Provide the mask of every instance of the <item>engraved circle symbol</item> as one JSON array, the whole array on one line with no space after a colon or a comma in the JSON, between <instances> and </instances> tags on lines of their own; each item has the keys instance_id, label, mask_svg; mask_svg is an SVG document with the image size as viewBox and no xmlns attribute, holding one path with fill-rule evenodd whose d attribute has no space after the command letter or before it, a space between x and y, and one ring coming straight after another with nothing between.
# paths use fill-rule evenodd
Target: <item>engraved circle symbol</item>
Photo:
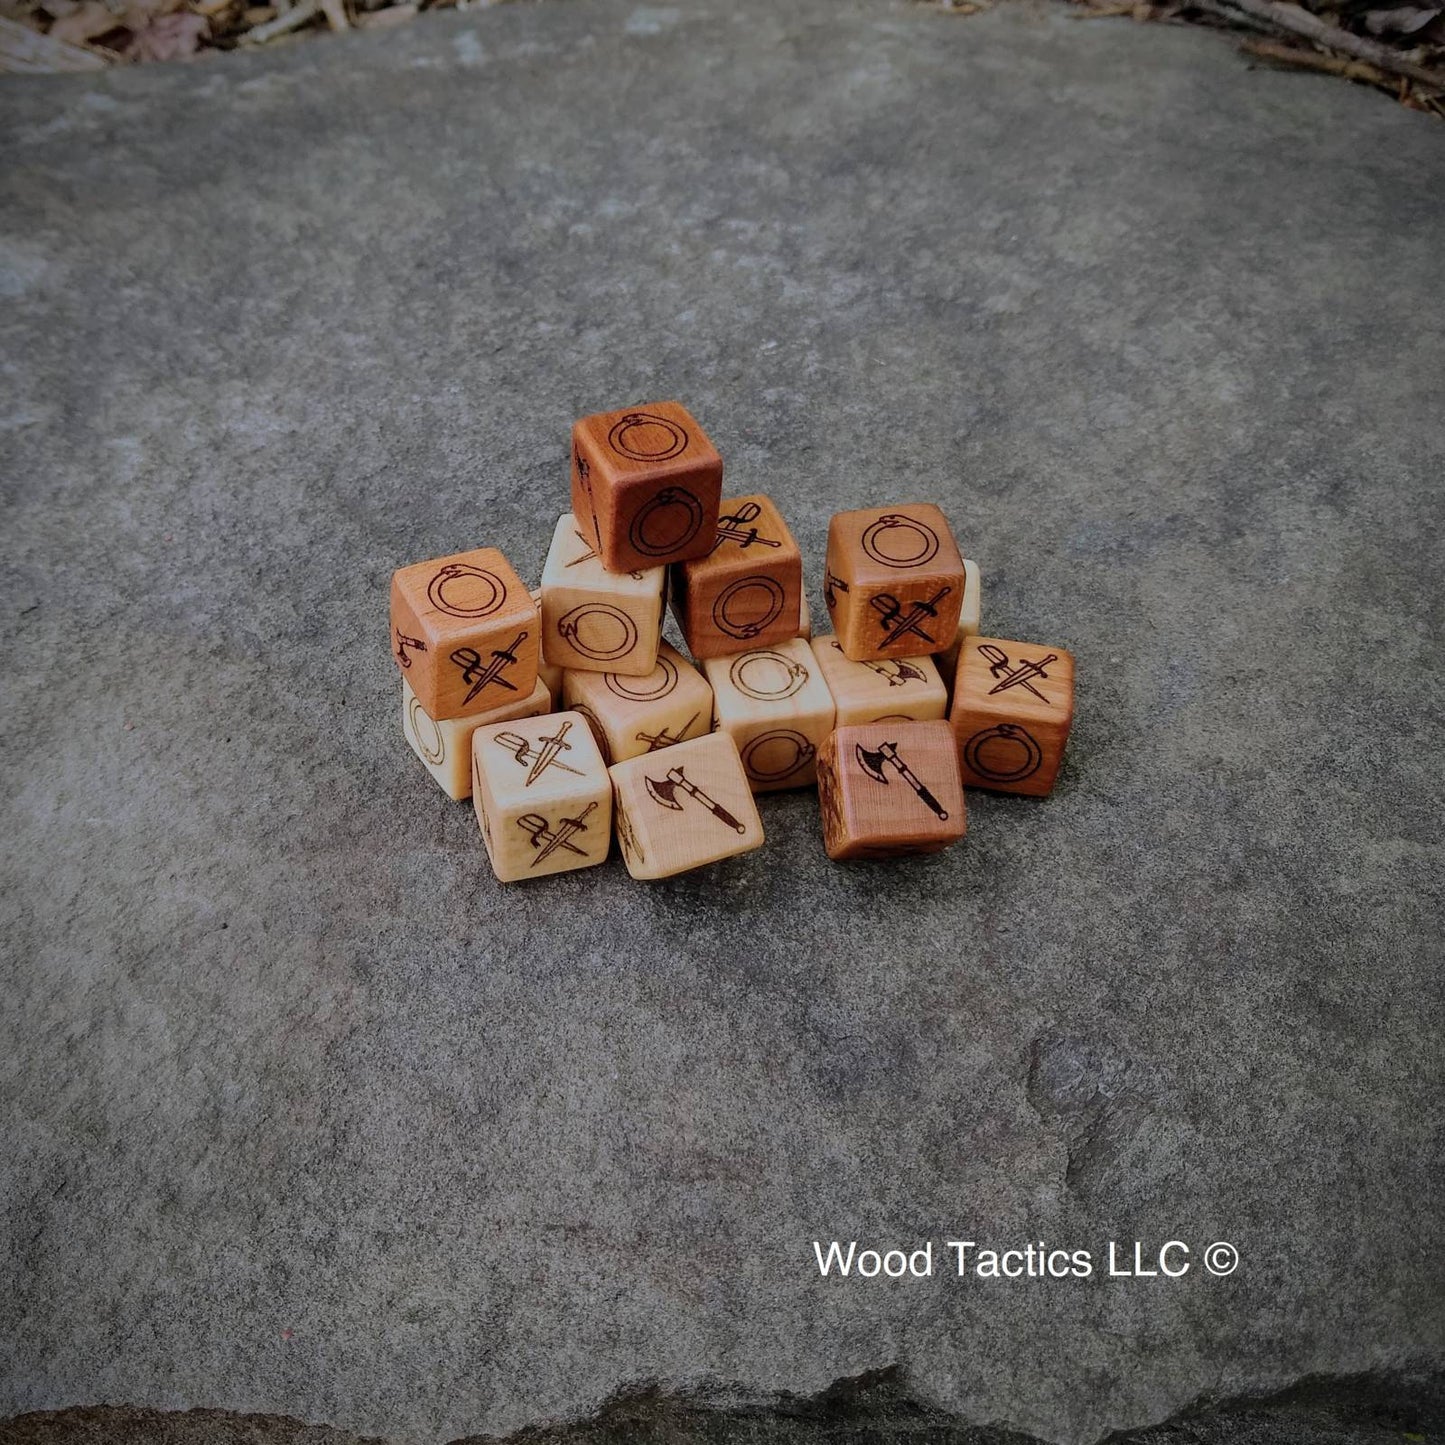
<instances>
[{"instance_id":1,"label":"engraved circle symbol","mask_svg":"<svg viewBox=\"0 0 1445 1445\"><path fill-rule=\"evenodd\" d=\"M648 556L661 557L675 552L689 545L701 527L703 520L703 507L695 496L685 488L669 487L657 493L644 504L633 517L629 530L629 539L636 550Z\"/></svg>"},{"instance_id":2,"label":"engraved circle symbol","mask_svg":"<svg viewBox=\"0 0 1445 1445\"><path fill-rule=\"evenodd\" d=\"M629 615L617 607L603 603L584 603L566 613L558 622L558 632L576 651L589 658L600 661L614 660L622 657L634 648L638 640L638 631L635 623Z\"/></svg>"},{"instance_id":3,"label":"engraved circle symbol","mask_svg":"<svg viewBox=\"0 0 1445 1445\"><path fill-rule=\"evenodd\" d=\"M780 616L786 600L785 588L773 578L763 575L753 575L736 580L723 590L714 603L712 613L714 624L723 632L735 638L744 639L754 638ZM760 607L763 611L759 617L753 615Z\"/></svg>"},{"instance_id":4,"label":"engraved circle symbol","mask_svg":"<svg viewBox=\"0 0 1445 1445\"><path fill-rule=\"evenodd\" d=\"M469 563L451 563L442 567L432 578L427 587L428 598L434 608L453 617L472 619L488 616L499 608L506 598L506 585L492 573Z\"/></svg>"},{"instance_id":5,"label":"engraved circle symbol","mask_svg":"<svg viewBox=\"0 0 1445 1445\"><path fill-rule=\"evenodd\" d=\"M626 414L611 427L608 436L609 444L617 453L630 459L645 462L658 462L672 459L685 450L688 444L688 434L683 428L668 419L652 413L632 412Z\"/></svg>"},{"instance_id":6,"label":"engraved circle symbol","mask_svg":"<svg viewBox=\"0 0 1445 1445\"><path fill-rule=\"evenodd\" d=\"M1026 730L1015 724L1004 723L974 734L965 745L963 757L965 765L981 777L1000 782L1019 782L1031 776L1041 766L1043 755L1040 746Z\"/></svg>"},{"instance_id":7,"label":"engraved circle symbol","mask_svg":"<svg viewBox=\"0 0 1445 1445\"><path fill-rule=\"evenodd\" d=\"M808 682L809 672L804 666L773 650L758 650L736 657L730 666L729 679L737 690L756 700L780 701L794 696Z\"/></svg>"},{"instance_id":8,"label":"engraved circle symbol","mask_svg":"<svg viewBox=\"0 0 1445 1445\"><path fill-rule=\"evenodd\" d=\"M604 685L617 696L632 701L654 701L667 696L676 688L678 681L678 672L675 664L668 658L659 655L656 670L645 677L628 677L609 673L603 675Z\"/></svg>"},{"instance_id":9,"label":"engraved circle symbol","mask_svg":"<svg viewBox=\"0 0 1445 1445\"><path fill-rule=\"evenodd\" d=\"M778 782L798 771L813 759L817 749L803 734L791 729L777 729L758 735L746 744L741 754L744 767L750 777L762 783Z\"/></svg>"},{"instance_id":10,"label":"engraved circle symbol","mask_svg":"<svg viewBox=\"0 0 1445 1445\"><path fill-rule=\"evenodd\" d=\"M910 568L924 565L936 555L940 545L937 533L926 524L902 514L887 514L875 520L864 532L861 541L862 548L873 560L892 568Z\"/></svg>"},{"instance_id":11,"label":"engraved circle symbol","mask_svg":"<svg viewBox=\"0 0 1445 1445\"><path fill-rule=\"evenodd\" d=\"M445 759L445 743L438 724L427 714L414 695L408 702L409 719L413 734L425 760L433 766L440 765Z\"/></svg>"}]
</instances>

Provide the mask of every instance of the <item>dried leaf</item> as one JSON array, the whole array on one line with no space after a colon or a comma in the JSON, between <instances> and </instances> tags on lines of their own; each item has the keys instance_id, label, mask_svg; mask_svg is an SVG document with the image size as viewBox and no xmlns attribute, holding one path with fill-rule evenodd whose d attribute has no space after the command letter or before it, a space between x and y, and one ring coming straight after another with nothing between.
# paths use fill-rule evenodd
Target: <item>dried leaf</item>
<instances>
[{"instance_id":1,"label":"dried leaf","mask_svg":"<svg viewBox=\"0 0 1445 1445\"><path fill-rule=\"evenodd\" d=\"M124 52L128 58L143 61L159 61L190 58L197 52L203 40L209 38L209 24L205 17L191 13L174 13L156 16L134 35Z\"/></svg>"}]
</instances>

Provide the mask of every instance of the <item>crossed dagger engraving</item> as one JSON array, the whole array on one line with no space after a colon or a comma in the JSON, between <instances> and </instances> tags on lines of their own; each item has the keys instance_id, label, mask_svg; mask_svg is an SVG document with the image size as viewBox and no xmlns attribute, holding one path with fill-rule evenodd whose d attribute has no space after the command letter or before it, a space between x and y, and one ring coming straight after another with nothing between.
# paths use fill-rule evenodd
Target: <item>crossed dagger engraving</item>
<instances>
[{"instance_id":1,"label":"crossed dagger engraving","mask_svg":"<svg viewBox=\"0 0 1445 1445\"><path fill-rule=\"evenodd\" d=\"M880 614L884 646L889 646L914 633L932 649L938 646L931 634L922 625L938 616L938 604L954 589L950 586L944 586L929 599L913 602L906 612L896 596L890 593L878 593L869 599L869 605Z\"/></svg>"},{"instance_id":2,"label":"crossed dagger engraving","mask_svg":"<svg viewBox=\"0 0 1445 1445\"><path fill-rule=\"evenodd\" d=\"M537 745L519 733L505 732L494 735L492 741L514 756L519 765L531 767L523 786L529 787L551 767L579 776L583 775L581 771L560 760L560 753L572 750L565 738L572 726L571 720L560 723L557 733L537 739Z\"/></svg>"},{"instance_id":3,"label":"crossed dagger engraving","mask_svg":"<svg viewBox=\"0 0 1445 1445\"><path fill-rule=\"evenodd\" d=\"M562 818L554 827L543 815L536 813L523 814L515 820L517 825L530 835L532 848L539 850L529 866L534 867L560 848L581 856L586 856L586 850L575 845L571 840L580 832L587 831L586 819L599 805L594 800L575 817Z\"/></svg>"},{"instance_id":4,"label":"crossed dagger engraving","mask_svg":"<svg viewBox=\"0 0 1445 1445\"><path fill-rule=\"evenodd\" d=\"M941 820L947 820L949 815L933 794L899 755L896 743L883 741L876 750L866 750L861 743L856 745L855 754L859 766L868 776L886 786L890 780L884 768L891 766L920 799Z\"/></svg>"},{"instance_id":5,"label":"crossed dagger engraving","mask_svg":"<svg viewBox=\"0 0 1445 1445\"><path fill-rule=\"evenodd\" d=\"M653 752L685 740L689 730L697 720L699 714L695 712L678 731L675 737L666 726L655 733L640 731L635 735L637 741L647 743L647 752Z\"/></svg>"},{"instance_id":6,"label":"crossed dagger engraving","mask_svg":"<svg viewBox=\"0 0 1445 1445\"><path fill-rule=\"evenodd\" d=\"M743 550L755 543L776 549L782 545L780 541L763 536L754 524L763 510L757 502L746 502L740 506L736 513L719 517L714 544L710 551L714 552L726 541L735 541Z\"/></svg>"},{"instance_id":7,"label":"crossed dagger engraving","mask_svg":"<svg viewBox=\"0 0 1445 1445\"><path fill-rule=\"evenodd\" d=\"M516 686L501 675L518 661L516 650L529 635L525 628L504 648L492 651L490 662L483 664L480 655L473 647L456 648L450 655L450 660L463 669L461 681L471 685L463 705L469 703L486 687L494 682L511 691L517 691Z\"/></svg>"},{"instance_id":8,"label":"crossed dagger engraving","mask_svg":"<svg viewBox=\"0 0 1445 1445\"><path fill-rule=\"evenodd\" d=\"M692 798L721 822L739 834L746 832L746 826L724 807L685 776L682 765L669 770L663 779L655 779L649 776L644 776L644 785L649 796L658 804L673 811L683 811L685 805L676 797L679 792Z\"/></svg>"},{"instance_id":9,"label":"crossed dagger engraving","mask_svg":"<svg viewBox=\"0 0 1445 1445\"><path fill-rule=\"evenodd\" d=\"M1046 667L1058 660L1057 654L1051 653L1039 660L1021 659L1017 666L1011 665L1008 655L994 644L979 644L979 653L989 662L991 675L998 680L989 692L990 696L1018 686L1023 687L1042 702L1048 704L1049 700L1031 683L1034 678L1047 679Z\"/></svg>"}]
</instances>

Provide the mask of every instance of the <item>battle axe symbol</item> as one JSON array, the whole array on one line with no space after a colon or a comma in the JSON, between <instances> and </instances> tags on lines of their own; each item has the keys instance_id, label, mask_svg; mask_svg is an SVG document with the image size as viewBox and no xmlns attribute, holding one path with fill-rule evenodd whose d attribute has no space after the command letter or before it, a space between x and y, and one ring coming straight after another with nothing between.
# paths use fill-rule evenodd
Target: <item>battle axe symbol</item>
<instances>
[{"instance_id":1,"label":"battle axe symbol","mask_svg":"<svg viewBox=\"0 0 1445 1445\"><path fill-rule=\"evenodd\" d=\"M719 820L739 834L745 833L746 826L714 799L685 777L683 767L671 768L662 780L644 777L645 788L649 796L662 806L675 811L683 811L683 803L676 798L679 791L691 797Z\"/></svg>"},{"instance_id":2,"label":"battle axe symbol","mask_svg":"<svg viewBox=\"0 0 1445 1445\"><path fill-rule=\"evenodd\" d=\"M949 815L936 798L898 754L896 743L882 742L877 750L866 750L861 743L855 746L855 752L858 764L868 776L886 785L890 782L884 767L891 765L925 805L931 809L940 820L947 820Z\"/></svg>"}]
</instances>

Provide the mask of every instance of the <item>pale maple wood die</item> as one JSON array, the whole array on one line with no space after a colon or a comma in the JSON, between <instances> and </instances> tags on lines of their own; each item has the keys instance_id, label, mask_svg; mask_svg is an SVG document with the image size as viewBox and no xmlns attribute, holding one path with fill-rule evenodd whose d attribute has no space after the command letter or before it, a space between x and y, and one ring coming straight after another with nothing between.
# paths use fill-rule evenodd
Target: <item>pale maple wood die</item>
<instances>
[{"instance_id":1,"label":"pale maple wood die","mask_svg":"<svg viewBox=\"0 0 1445 1445\"><path fill-rule=\"evenodd\" d=\"M800 614L798 631L796 635L806 640L810 640L813 636L813 629L810 609L807 598L806 591L800 597Z\"/></svg>"},{"instance_id":2,"label":"pale maple wood die","mask_svg":"<svg viewBox=\"0 0 1445 1445\"><path fill-rule=\"evenodd\" d=\"M965 579L964 594L958 629L948 647L937 654L937 663L951 702L953 685L962 646L968 637L978 635L981 629L981 577L978 563L964 558Z\"/></svg>"},{"instance_id":3,"label":"pale maple wood die","mask_svg":"<svg viewBox=\"0 0 1445 1445\"><path fill-rule=\"evenodd\" d=\"M609 855L612 821L612 789L605 765L585 720L574 711L481 726L473 732L471 747L473 801L492 869L502 883L600 865Z\"/></svg>"},{"instance_id":4,"label":"pale maple wood die","mask_svg":"<svg viewBox=\"0 0 1445 1445\"><path fill-rule=\"evenodd\" d=\"M759 494L722 501L713 549L704 556L671 567L671 608L690 651L700 662L799 636L803 587L801 552L772 500Z\"/></svg>"},{"instance_id":5,"label":"pale maple wood die","mask_svg":"<svg viewBox=\"0 0 1445 1445\"><path fill-rule=\"evenodd\" d=\"M896 857L939 852L961 839L966 833L965 804L953 734L947 721L889 722L840 727L831 734L818 760L818 786L825 850L835 860Z\"/></svg>"},{"instance_id":6,"label":"pale maple wood die","mask_svg":"<svg viewBox=\"0 0 1445 1445\"><path fill-rule=\"evenodd\" d=\"M483 713L508 702L529 697L537 680L540 631L538 611L529 592L499 549L483 548L401 568L393 574L390 595L392 650L404 678L429 716L438 721Z\"/></svg>"},{"instance_id":7,"label":"pale maple wood die","mask_svg":"<svg viewBox=\"0 0 1445 1445\"><path fill-rule=\"evenodd\" d=\"M572 513L596 544L605 568L615 573L643 569L705 555L714 543L723 476L723 461L696 420L680 403L667 401L584 417L573 424L571 461Z\"/></svg>"},{"instance_id":8,"label":"pale maple wood die","mask_svg":"<svg viewBox=\"0 0 1445 1445\"><path fill-rule=\"evenodd\" d=\"M816 755L835 723L835 701L819 664L807 641L795 637L769 647L705 661L702 666L713 691L716 727L733 738L754 793L814 784Z\"/></svg>"},{"instance_id":9,"label":"pale maple wood die","mask_svg":"<svg viewBox=\"0 0 1445 1445\"><path fill-rule=\"evenodd\" d=\"M421 706L420 701L404 681L402 685L402 723L404 737L428 771L451 799L458 801L470 796L472 791L470 743L472 734L480 725L545 714L553 710L553 699L540 677L528 697L473 716L443 720L432 719Z\"/></svg>"},{"instance_id":10,"label":"pale maple wood die","mask_svg":"<svg viewBox=\"0 0 1445 1445\"><path fill-rule=\"evenodd\" d=\"M560 709L561 703L562 666L548 662L544 647L540 653L538 665L538 676L547 688L552 700L552 710ZM540 587L531 590L530 594L537 608L540 622L542 602L542 591Z\"/></svg>"},{"instance_id":11,"label":"pale maple wood die","mask_svg":"<svg viewBox=\"0 0 1445 1445\"><path fill-rule=\"evenodd\" d=\"M958 630L965 584L964 563L944 514L932 504L914 503L835 514L830 523L825 567L824 596L836 636L846 656L856 661L929 654L945 649Z\"/></svg>"},{"instance_id":12,"label":"pale maple wood die","mask_svg":"<svg viewBox=\"0 0 1445 1445\"><path fill-rule=\"evenodd\" d=\"M614 796L614 820L623 858L631 876L638 879L662 879L762 847L764 836L761 820L735 744L726 733L719 732L613 766L610 770Z\"/></svg>"},{"instance_id":13,"label":"pale maple wood die","mask_svg":"<svg viewBox=\"0 0 1445 1445\"><path fill-rule=\"evenodd\" d=\"M959 660L950 717L955 733L964 784L1037 797L1049 794L1055 783L1072 722L1074 703L1074 659L1062 648L991 638L970 637L964 642Z\"/></svg>"},{"instance_id":14,"label":"pale maple wood die","mask_svg":"<svg viewBox=\"0 0 1445 1445\"><path fill-rule=\"evenodd\" d=\"M665 642L660 645L655 669L644 678L568 670L563 673L563 706L581 712L588 721L605 761L610 765L707 734L712 726L714 696L706 680L682 654Z\"/></svg>"},{"instance_id":15,"label":"pale maple wood die","mask_svg":"<svg viewBox=\"0 0 1445 1445\"><path fill-rule=\"evenodd\" d=\"M836 704L836 726L864 724L879 721L927 721L944 719L947 711L947 691L942 677L932 657L890 658L858 663L845 656L835 636L825 635L812 641L812 650Z\"/></svg>"},{"instance_id":16,"label":"pale maple wood die","mask_svg":"<svg viewBox=\"0 0 1445 1445\"><path fill-rule=\"evenodd\" d=\"M595 546L570 512L558 520L542 576L542 653L547 662L565 668L644 677L654 669L661 632L666 568L659 566L617 574L605 570Z\"/></svg>"}]
</instances>

